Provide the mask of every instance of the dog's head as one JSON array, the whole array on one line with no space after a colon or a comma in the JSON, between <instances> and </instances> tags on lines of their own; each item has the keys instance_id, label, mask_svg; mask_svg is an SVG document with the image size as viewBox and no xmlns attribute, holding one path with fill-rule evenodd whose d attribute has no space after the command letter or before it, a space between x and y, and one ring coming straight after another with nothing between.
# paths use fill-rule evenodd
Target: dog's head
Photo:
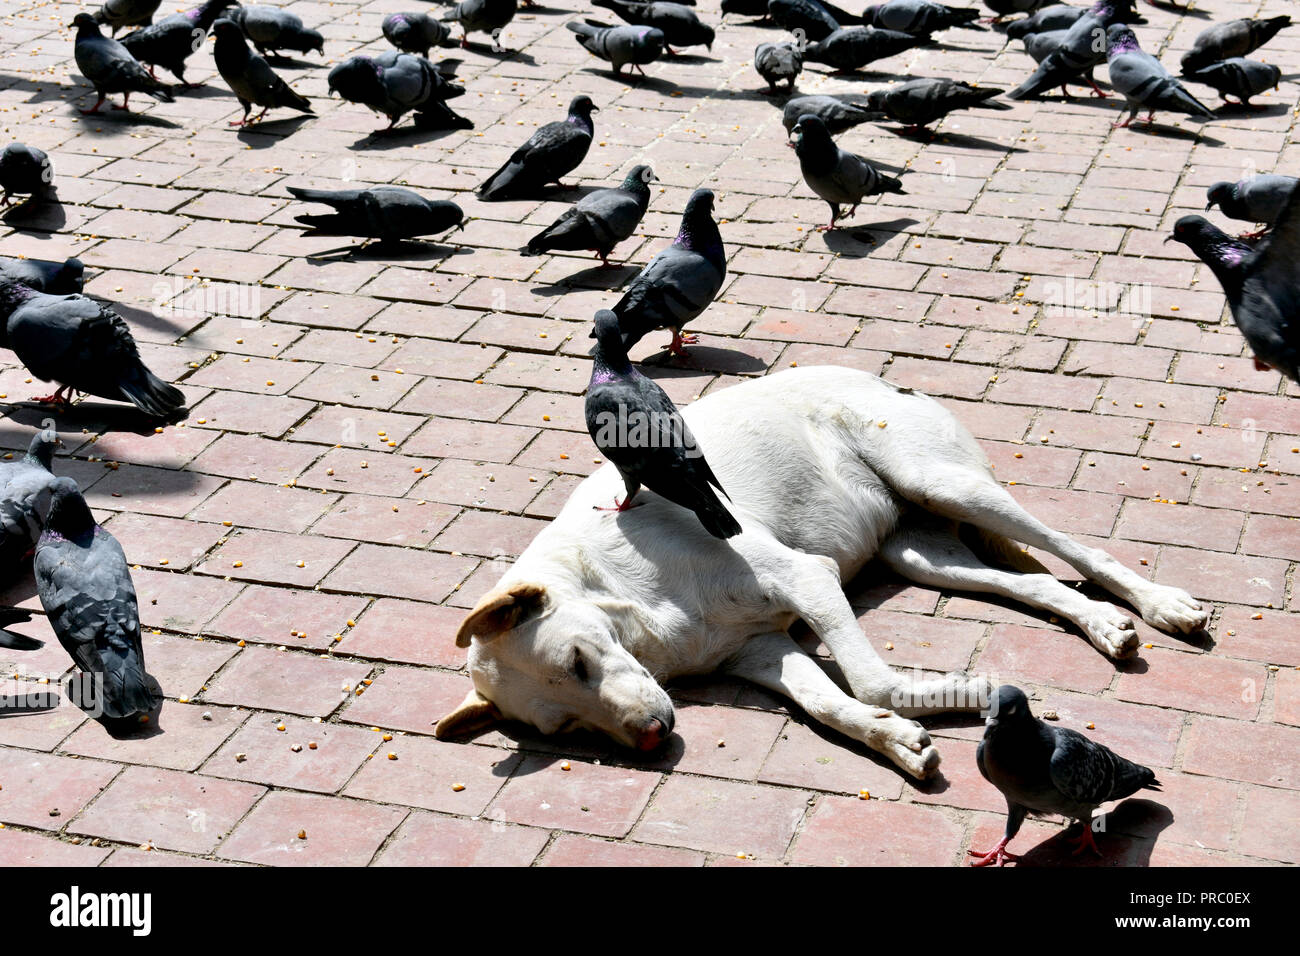
<instances>
[{"instance_id":1,"label":"dog's head","mask_svg":"<svg viewBox=\"0 0 1300 956\"><path fill-rule=\"evenodd\" d=\"M456 636L457 646L469 647L468 666L475 687L459 707L438 721L434 733L440 739L474 731L501 719L520 720L550 734L582 729L601 731L624 745L646 751L656 749L673 730L673 709L670 699L648 671L618 642L611 617L589 600L554 600L542 584L517 583L496 589L483 597L463 622Z\"/></svg>"}]
</instances>

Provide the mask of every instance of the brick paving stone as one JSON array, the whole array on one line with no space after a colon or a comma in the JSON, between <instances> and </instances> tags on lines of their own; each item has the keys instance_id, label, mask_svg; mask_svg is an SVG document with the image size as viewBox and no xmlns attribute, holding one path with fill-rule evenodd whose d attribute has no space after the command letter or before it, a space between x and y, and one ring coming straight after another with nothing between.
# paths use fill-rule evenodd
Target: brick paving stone
<instances>
[{"instance_id":1,"label":"brick paving stone","mask_svg":"<svg viewBox=\"0 0 1300 956\"><path fill-rule=\"evenodd\" d=\"M3 789L0 793L0 821L43 830L59 830L106 787L117 775L121 768L117 764L2 747L0 751L0 772L3 776Z\"/></svg>"},{"instance_id":2,"label":"brick paving stone","mask_svg":"<svg viewBox=\"0 0 1300 956\"><path fill-rule=\"evenodd\" d=\"M221 673L205 693L204 699L211 702L233 704L262 710L281 711L312 716L325 716L351 697L359 682L370 673L370 665L320 659L302 654L283 652L266 647L245 647Z\"/></svg>"},{"instance_id":3,"label":"brick paving stone","mask_svg":"<svg viewBox=\"0 0 1300 956\"><path fill-rule=\"evenodd\" d=\"M345 793L358 798L469 816L479 816L520 766L520 755L503 749L416 737L396 736L390 741L377 740L375 754L347 786ZM501 818L524 823L515 819L507 809Z\"/></svg>"},{"instance_id":4,"label":"brick paving stone","mask_svg":"<svg viewBox=\"0 0 1300 956\"><path fill-rule=\"evenodd\" d=\"M380 846L406 816L407 810L330 797L279 791L268 794L242 822L221 846L220 855L226 858L270 865L295 866L355 866L368 864Z\"/></svg>"},{"instance_id":5,"label":"brick paving stone","mask_svg":"<svg viewBox=\"0 0 1300 956\"><path fill-rule=\"evenodd\" d=\"M620 843L563 833L552 843L539 866L550 867L686 867L704 865L705 855L686 850L627 843Z\"/></svg>"},{"instance_id":6,"label":"brick paving stone","mask_svg":"<svg viewBox=\"0 0 1300 956\"><path fill-rule=\"evenodd\" d=\"M206 633L240 640L301 648L324 649L333 645L335 635L345 631L348 621L358 616L368 603L364 598L250 585L219 615L204 629Z\"/></svg>"},{"instance_id":7,"label":"brick paving stone","mask_svg":"<svg viewBox=\"0 0 1300 956\"><path fill-rule=\"evenodd\" d=\"M1296 748L1300 743L1300 728L1253 724L1210 717L1194 718L1187 730L1183 766L1186 772L1258 783L1267 786L1300 789L1300 770L1293 758Z\"/></svg>"},{"instance_id":8,"label":"brick paving stone","mask_svg":"<svg viewBox=\"0 0 1300 956\"><path fill-rule=\"evenodd\" d=\"M730 781L684 776L670 776L659 789L631 835L637 841L731 854L744 853L767 859L783 857L807 809L808 795L798 790L746 785Z\"/></svg>"},{"instance_id":9,"label":"brick paving stone","mask_svg":"<svg viewBox=\"0 0 1300 956\"><path fill-rule=\"evenodd\" d=\"M1159 648L1144 652L1142 668L1122 673L1116 685L1116 695L1119 699L1249 720L1257 715L1267 673L1260 665L1200 655L1167 651Z\"/></svg>"},{"instance_id":10,"label":"brick paving stone","mask_svg":"<svg viewBox=\"0 0 1300 956\"><path fill-rule=\"evenodd\" d=\"M379 735L369 730L312 721L294 717L273 717L259 712L245 722L204 765L203 772L208 775L257 783L279 788L328 793L338 792L382 742Z\"/></svg>"},{"instance_id":11,"label":"brick paving stone","mask_svg":"<svg viewBox=\"0 0 1300 956\"><path fill-rule=\"evenodd\" d=\"M473 820L415 811L408 816L374 861L376 866L527 866L535 860L549 840L548 830L510 825L501 821ZM609 844L620 848L625 844Z\"/></svg>"},{"instance_id":12,"label":"brick paving stone","mask_svg":"<svg viewBox=\"0 0 1300 956\"><path fill-rule=\"evenodd\" d=\"M95 804L68 823L68 832L138 845L147 843L160 848L195 853L208 853L215 849L222 839L264 792L264 788L243 783L224 781L209 777L144 767L127 767L99 797Z\"/></svg>"},{"instance_id":13,"label":"brick paving stone","mask_svg":"<svg viewBox=\"0 0 1300 956\"><path fill-rule=\"evenodd\" d=\"M552 757L526 757L519 764L492 803L489 815L510 822L615 837L626 836L643 812L661 778L659 774L631 769L568 761L571 770L562 769L565 761Z\"/></svg>"},{"instance_id":14,"label":"brick paving stone","mask_svg":"<svg viewBox=\"0 0 1300 956\"><path fill-rule=\"evenodd\" d=\"M1057 687L1095 693L1109 686L1114 674L1115 666L1080 635L1052 630L1000 624L994 626L991 639L975 664L980 673L1002 676L1016 674L1024 679Z\"/></svg>"},{"instance_id":15,"label":"brick paving stone","mask_svg":"<svg viewBox=\"0 0 1300 956\"><path fill-rule=\"evenodd\" d=\"M93 847L88 844L76 845L45 836L6 828L0 832L0 865L7 867L62 867L97 866L113 851L109 847Z\"/></svg>"},{"instance_id":16,"label":"brick paving stone","mask_svg":"<svg viewBox=\"0 0 1300 956\"><path fill-rule=\"evenodd\" d=\"M937 810L892 802L839 797L823 797L796 841L791 860L796 863L821 866L934 866L951 865L961 845L963 834L960 828Z\"/></svg>"},{"instance_id":17,"label":"brick paving stone","mask_svg":"<svg viewBox=\"0 0 1300 956\"><path fill-rule=\"evenodd\" d=\"M196 770L210 754L246 720L248 712L236 709L190 704L174 704L168 701L155 723L127 736L111 736L96 721L88 721L61 746L64 752L124 763L143 764L185 771Z\"/></svg>"},{"instance_id":18,"label":"brick paving stone","mask_svg":"<svg viewBox=\"0 0 1300 956\"><path fill-rule=\"evenodd\" d=\"M344 641L336 645L335 652L365 658L406 663L458 668L463 664L463 651L455 647L454 636L466 614L461 609L435 606L419 602L391 599L382 599L375 602L353 627L344 631Z\"/></svg>"},{"instance_id":19,"label":"brick paving stone","mask_svg":"<svg viewBox=\"0 0 1300 956\"><path fill-rule=\"evenodd\" d=\"M815 729L802 722L789 721L785 726L767 758L757 778L760 782L858 795L864 789L877 798L894 800L901 795L903 782L893 765L861 744L820 728Z\"/></svg>"}]
</instances>

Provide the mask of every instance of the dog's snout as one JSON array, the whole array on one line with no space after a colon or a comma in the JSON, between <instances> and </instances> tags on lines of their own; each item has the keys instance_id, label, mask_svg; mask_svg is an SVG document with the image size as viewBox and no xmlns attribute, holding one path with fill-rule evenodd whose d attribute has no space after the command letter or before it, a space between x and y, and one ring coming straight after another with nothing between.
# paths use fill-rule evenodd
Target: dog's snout
<instances>
[{"instance_id":1,"label":"dog's snout","mask_svg":"<svg viewBox=\"0 0 1300 956\"><path fill-rule=\"evenodd\" d=\"M638 750L645 751L651 751L658 748L671 732L671 728L657 717L651 717L645 726L636 736L636 745Z\"/></svg>"}]
</instances>

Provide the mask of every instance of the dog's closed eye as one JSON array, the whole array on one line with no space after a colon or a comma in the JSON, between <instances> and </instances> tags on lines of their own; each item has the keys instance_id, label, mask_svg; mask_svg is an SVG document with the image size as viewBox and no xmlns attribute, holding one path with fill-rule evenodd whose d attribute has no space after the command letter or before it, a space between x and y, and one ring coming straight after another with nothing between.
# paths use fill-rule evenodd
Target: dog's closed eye
<instances>
[{"instance_id":1,"label":"dog's closed eye","mask_svg":"<svg viewBox=\"0 0 1300 956\"><path fill-rule=\"evenodd\" d=\"M572 672L577 679L585 683L588 679L588 673L586 664L579 649L575 647L572 666Z\"/></svg>"}]
</instances>

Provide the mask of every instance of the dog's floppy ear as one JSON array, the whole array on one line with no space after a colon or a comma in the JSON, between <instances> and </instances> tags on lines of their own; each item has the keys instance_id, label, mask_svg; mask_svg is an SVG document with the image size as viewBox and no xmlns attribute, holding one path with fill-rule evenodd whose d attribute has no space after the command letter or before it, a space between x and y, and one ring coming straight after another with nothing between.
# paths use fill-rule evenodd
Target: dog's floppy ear
<instances>
[{"instance_id":1,"label":"dog's floppy ear","mask_svg":"<svg viewBox=\"0 0 1300 956\"><path fill-rule=\"evenodd\" d=\"M471 732L496 722L502 718L501 713L492 702L478 693L477 689L471 689L462 703L454 710L437 721L434 730L435 738L442 739Z\"/></svg>"},{"instance_id":2,"label":"dog's floppy ear","mask_svg":"<svg viewBox=\"0 0 1300 956\"><path fill-rule=\"evenodd\" d=\"M495 590L485 595L462 623L456 634L456 645L462 648L469 647L473 635L484 639L491 639L512 628L527 614L539 608L545 600L545 588L541 584L517 583L504 590Z\"/></svg>"}]
</instances>

